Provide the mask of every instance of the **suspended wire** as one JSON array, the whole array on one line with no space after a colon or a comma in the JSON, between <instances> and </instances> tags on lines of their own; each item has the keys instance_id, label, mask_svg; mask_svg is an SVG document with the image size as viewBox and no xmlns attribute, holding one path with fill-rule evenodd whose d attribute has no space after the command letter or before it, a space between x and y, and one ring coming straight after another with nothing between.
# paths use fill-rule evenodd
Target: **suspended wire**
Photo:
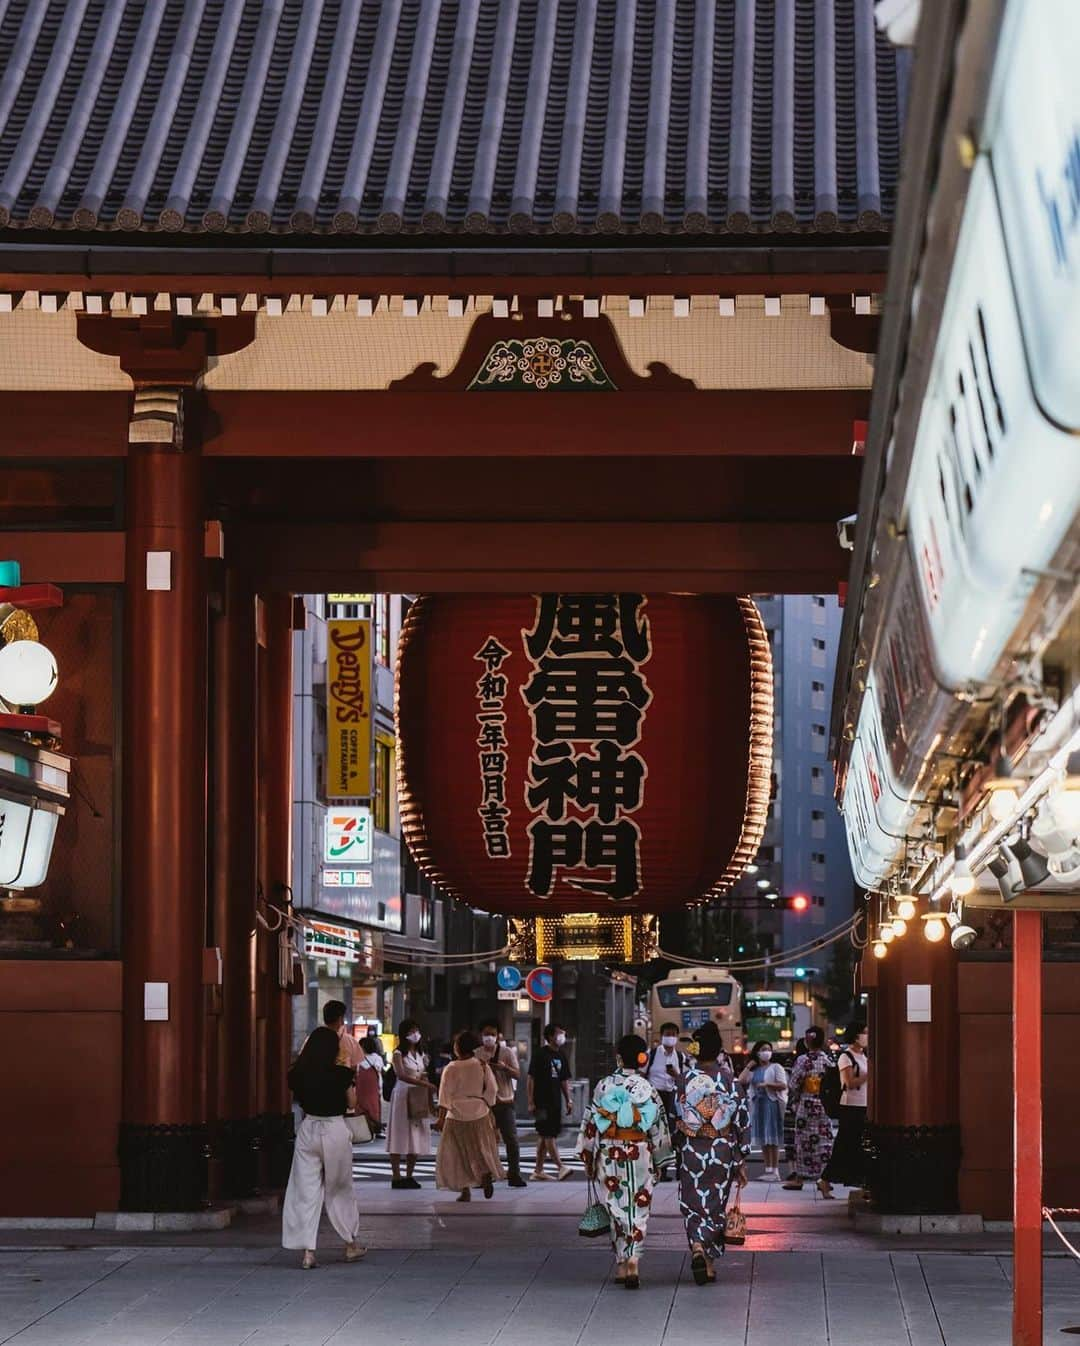
<instances>
[{"instance_id":1,"label":"suspended wire","mask_svg":"<svg viewBox=\"0 0 1080 1346\"><path fill-rule=\"evenodd\" d=\"M713 960L718 968L743 971L764 970L782 962L805 957L851 935L862 913L857 913L842 925L811 943L764 957L724 963ZM700 959L685 958L662 949L658 951L660 958L685 967L708 966Z\"/></svg>"}]
</instances>

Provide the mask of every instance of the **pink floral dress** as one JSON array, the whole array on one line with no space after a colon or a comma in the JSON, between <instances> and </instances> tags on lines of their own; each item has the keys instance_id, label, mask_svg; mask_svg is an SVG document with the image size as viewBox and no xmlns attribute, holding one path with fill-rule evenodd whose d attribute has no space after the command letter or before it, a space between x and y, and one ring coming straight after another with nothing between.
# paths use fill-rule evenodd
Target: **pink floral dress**
<instances>
[{"instance_id":1,"label":"pink floral dress","mask_svg":"<svg viewBox=\"0 0 1080 1346\"><path fill-rule=\"evenodd\" d=\"M824 1051L819 1050L799 1056L789 1078L789 1094L795 1101L795 1176L805 1181L816 1181L820 1179L829 1160L833 1144L833 1127L820 1097L821 1081L832 1062Z\"/></svg>"}]
</instances>

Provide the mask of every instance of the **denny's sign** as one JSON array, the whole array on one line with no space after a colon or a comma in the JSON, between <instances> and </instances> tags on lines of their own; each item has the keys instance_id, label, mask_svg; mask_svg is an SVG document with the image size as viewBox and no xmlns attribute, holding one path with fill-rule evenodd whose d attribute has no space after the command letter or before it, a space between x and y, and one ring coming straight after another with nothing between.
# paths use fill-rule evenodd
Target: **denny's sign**
<instances>
[{"instance_id":1,"label":"denny's sign","mask_svg":"<svg viewBox=\"0 0 1080 1346\"><path fill-rule=\"evenodd\" d=\"M370 797L372 736L371 715L371 624L369 620L328 621L326 795L328 799Z\"/></svg>"}]
</instances>

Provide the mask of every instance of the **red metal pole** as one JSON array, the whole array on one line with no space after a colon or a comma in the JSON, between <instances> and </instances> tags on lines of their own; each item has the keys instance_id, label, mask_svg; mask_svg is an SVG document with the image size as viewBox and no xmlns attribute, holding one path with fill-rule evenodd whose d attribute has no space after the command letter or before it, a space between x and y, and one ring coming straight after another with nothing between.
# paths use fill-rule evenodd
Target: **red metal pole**
<instances>
[{"instance_id":1,"label":"red metal pole","mask_svg":"<svg viewBox=\"0 0 1080 1346\"><path fill-rule=\"evenodd\" d=\"M1042 912L1015 911L1013 934L1013 1069L1014 1181L1013 1346L1041 1346L1043 1335L1042 1232Z\"/></svg>"}]
</instances>

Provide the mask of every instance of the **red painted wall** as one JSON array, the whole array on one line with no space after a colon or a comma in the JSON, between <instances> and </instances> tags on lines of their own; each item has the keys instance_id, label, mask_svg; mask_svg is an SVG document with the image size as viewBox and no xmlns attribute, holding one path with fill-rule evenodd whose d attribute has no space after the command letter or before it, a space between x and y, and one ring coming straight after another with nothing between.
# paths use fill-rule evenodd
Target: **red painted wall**
<instances>
[{"instance_id":1,"label":"red painted wall","mask_svg":"<svg viewBox=\"0 0 1080 1346\"><path fill-rule=\"evenodd\" d=\"M960 1022L958 1064L963 1153L960 1180L961 1210L992 1220L1011 1220L1012 1180L1011 963L959 963L959 1000ZM1075 1070L1075 1048L1080 1032L1080 970L1074 963L1048 963L1043 966L1044 1008L1044 1201L1051 1206L1080 1207L1080 1151L1076 1139L1080 1107L1080 1073Z\"/></svg>"}]
</instances>

